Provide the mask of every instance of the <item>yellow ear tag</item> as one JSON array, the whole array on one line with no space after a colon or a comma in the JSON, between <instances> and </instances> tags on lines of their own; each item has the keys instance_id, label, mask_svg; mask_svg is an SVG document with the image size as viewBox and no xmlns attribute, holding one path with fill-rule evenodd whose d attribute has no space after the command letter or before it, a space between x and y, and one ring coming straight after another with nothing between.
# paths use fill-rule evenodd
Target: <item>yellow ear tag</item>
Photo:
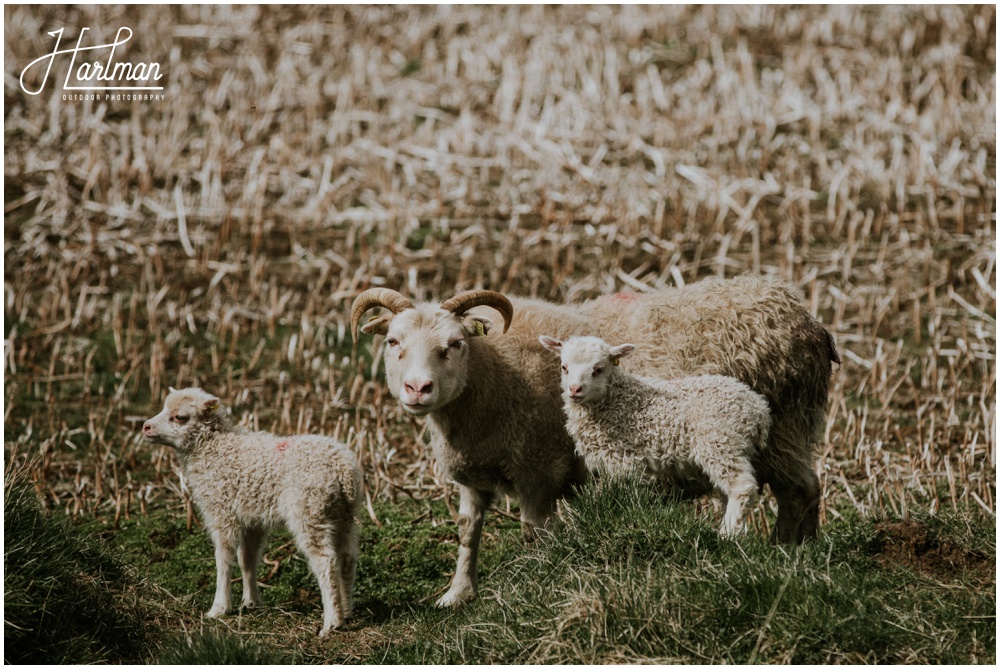
<instances>
[{"instance_id":1,"label":"yellow ear tag","mask_svg":"<svg viewBox=\"0 0 1000 669\"><path fill-rule=\"evenodd\" d=\"M483 323L479 321L475 321L475 336L483 336L486 334L485 329Z\"/></svg>"},{"instance_id":2,"label":"yellow ear tag","mask_svg":"<svg viewBox=\"0 0 1000 669\"><path fill-rule=\"evenodd\" d=\"M210 406L209 409L214 412L215 411L217 411L221 406L221 404L218 404L217 402L217 404Z\"/></svg>"},{"instance_id":3,"label":"yellow ear tag","mask_svg":"<svg viewBox=\"0 0 1000 669\"><path fill-rule=\"evenodd\" d=\"M619 359L617 358L613 358L612 361L613 366L619 366Z\"/></svg>"},{"instance_id":4,"label":"yellow ear tag","mask_svg":"<svg viewBox=\"0 0 1000 669\"><path fill-rule=\"evenodd\" d=\"M378 319L380 317L378 316L373 316L368 319L368 321L369 323L374 321Z\"/></svg>"}]
</instances>

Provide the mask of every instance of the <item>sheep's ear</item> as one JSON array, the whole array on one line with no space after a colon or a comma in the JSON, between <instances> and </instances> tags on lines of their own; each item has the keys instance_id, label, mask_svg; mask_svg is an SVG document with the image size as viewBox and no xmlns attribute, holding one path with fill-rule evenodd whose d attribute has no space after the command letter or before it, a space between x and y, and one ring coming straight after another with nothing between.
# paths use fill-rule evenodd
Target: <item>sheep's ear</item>
<instances>
[{"instance_id":1,"label":"sheep's ear","mask_svg":"<svg viewBox=\"0 0 1000 669\"><path fill-rule=\"evenodd\" d=\"M174 393L178 392L175 388L171 387L168 387L168 392L170 393Z\"/></svg>"},{"instance_id":2,"label":"sheep's ear","mask_svg":"<svg viewBox=\"0 0 1000 669\"><path fill-rule=\"evenodd\" d=\"M562 348L563 342L557 339L544 335L539 337L539 342L547 349L560 354Z\"/></svg>"},{"instance_id":3,"label":"sheep's ear","mask_svg":"<svg viewBox=\"0 0 1000 669\"><path fill-rule=\"evenodd\" d=\"M360 328L361 332L368 334L386 335L392 317L382 316L380 317L374 317Z\"/></svg>"},{"instance_id":4,"label":"sheep's ear","mask_svg":"<svg viewBox=\"0 0 1000 669\"><path fill-rule=\"evenodd\" d=\"M467 333L471 336L484 336L489 332L493 325L492 320L487 317L469 314L463 320L463 325Z\"/></svg>"},{"instance_id":5,"label":"sheep's ear","mask_svg":"<svg viewBox=\"0 0 1000 669\"><path fill-rule=\"evenodd\" d=\"M205 401L202 406L202 414L207 415L212 413L216 411L220 408L220 399L213 397Z\"/></svg>"},{"instance_id":6,"label":"sheep's ear","mask_svg":"<svg viewBox=\"0 0 1000 669\"><path fill-rule=\"evenodd\" d=\"M635 350L635 346L631 344L623 344L611 348L610 353L613 364L617 365L620 359L630 354Z\"/></svg>"}]
</instances>

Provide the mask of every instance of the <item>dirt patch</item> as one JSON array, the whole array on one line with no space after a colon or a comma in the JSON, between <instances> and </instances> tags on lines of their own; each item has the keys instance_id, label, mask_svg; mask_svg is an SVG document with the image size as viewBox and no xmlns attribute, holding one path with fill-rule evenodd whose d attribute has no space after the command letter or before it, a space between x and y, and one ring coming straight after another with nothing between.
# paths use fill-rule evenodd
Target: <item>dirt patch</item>
<instances>
[{"instance_id":1,"label":"dirt patch","mask_svg":"<svg viewBox=\"0 0 1000 669\"><path fill-rule=\"evenodd\" d=\"M875 525L876 533L875 546L877 551L876 560L883 565L900 565L922 574L941 579L954 580L964 575L980 580L995 580L995 561L981 552L971 550L945 538L935 536L925 523L913 520L897 522L880 522Z\"/></svg>"}]
</instances>

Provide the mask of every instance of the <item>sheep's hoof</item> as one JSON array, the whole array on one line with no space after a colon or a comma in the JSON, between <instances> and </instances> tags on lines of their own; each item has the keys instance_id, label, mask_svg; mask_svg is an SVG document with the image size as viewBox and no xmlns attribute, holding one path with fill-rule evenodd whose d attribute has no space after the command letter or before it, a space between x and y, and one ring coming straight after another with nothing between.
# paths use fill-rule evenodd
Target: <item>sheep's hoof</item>
<instances>
[{"instance_id":1,"label":"sheep's hoof","mask_svg":"<svg viewBox=\"0 0 1000 669\"><path fill-rule=\"evenodd\" d=\"M328 635L329 632L333 630L339 629L341 625L340 623L333 624L327 625L322 628L319 633L319 637L322 638Z\"/></svg>"},{"instance_id":2,"label":"sheep's hoof","mask_svg":"<svg viewBox=\"0 0 1000 669\"><path fill-rule=\"evenodd\" d=\"M451 589L436 601L436 606L440 608L458 607L474 599L476 595L475 590L468 588L462 588L458 589Z\"/></svg>"},{"instance_id":3,"label":"sheep's hoof","mask_svg":"<svg viewBox=\"0 0 1000 669\"><path fill-rule=\"evenodd\" d=\"M213 606L205 615L206 618L218 618L226 614L226 609L222 607L218 606Z\"/></svg>"}]
</instances>

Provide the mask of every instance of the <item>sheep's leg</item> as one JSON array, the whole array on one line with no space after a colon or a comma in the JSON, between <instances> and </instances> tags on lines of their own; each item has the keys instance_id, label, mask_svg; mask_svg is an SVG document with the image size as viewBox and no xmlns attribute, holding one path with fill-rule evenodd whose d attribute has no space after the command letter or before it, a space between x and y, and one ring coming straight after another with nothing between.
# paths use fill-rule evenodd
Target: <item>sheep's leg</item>
<instances>
[{"instance_id":1,"label":"sheep's leg","mask_svg":"<svg viewBox=\"0 0 1000 669\"><path fill-rule=\"evenodd\" d=\"M802 519L799 524L795 540L799 543L815 538L818 532L821 491L818 475L810 469L807 477L803 495L805 508Z\"/></svg>"},{"instance_id":2,"label":"sheep's leg","mask_svg":"<svg viewBox=\"0 0 1000 669\"><path fill-rule=\"evenodd\" d=\"M217 575L216 592L212 606L205 616L209 618L216 618L228 612L230 607L230 585L229 581L232 565L233 553L237 543L237 530L228 528L222 529L212 527L212 535L215 546L215 551Z\"/></svg>"},{"instance_id":3,"label":"sheep's leg","mask_svg":"<svg viewBox=\"0 0 1000 669\"><path fill-rule=\"evenodd\" d=\"M747 458L733 452L736 445L722 441L723 442L706 444L693 458L694 462L707 476L714 488L722 493L725 510L720 531L721 536L732 537L742 532L748 505L754 500L759 486L752 466Z\"/></svg>"},{"instance_id":4,"label":"sheep's leg","mask_svg":"<svg viewBox=\"0 0 1000 669\"><path fill-rule=\"evenodd\" d=\"M238 552L238 559L242 574L243 588L242 605L246 607L255 607L263 605L256 576L256 571L262 555L266 532L261 528L247 528L243 529Z\"/></svg>"},{"instance_id":5,"label":"sheep's leg","mask_svg":"<svg viewBox=\"0 0 1000 669\"><path fill-rule=\"evenodd\" d=\"M531 489L519 491L521 511L520 515L522 539L529 544L540 536L547 525L548 521L555 509L555 501L553 497L542 494L545 490L544 484L540 483L536 486L526 486Z\"/></svg>"},{"instance_id":6,"label":"sheep's leg","mask_svg":"<svg viewBox=\"0 0 1000 669\"><path fill-rule=\"evenodd\" d=\"M335 553L330 546L321 552L310 556L310 564L320 586L323 605L323 625L320 632L320 636L324 636L332 629L339 627L345 616L341 610L340 591L340 567ZM336 588L333 581L337 582Z\"/></svg>"},{"instance_id":7,"label":"sheep's leg","mask_svg":"<svg viewBox=\"0 0 1000 669\"><path fill-rule=\"evenodd\" d=\"M575 496L578 487L586 484L591 479L591 473L588 468L585 461L582 457L577 455L573 459L572 468L568 486L565 492L567 497Z\"/></svg>"},{"instance_id":8,"label":"sheep's leg","mask_svg":"<svg viewBox=\"0 0 1000 669\"><path fill-rule=\"evenodd\" d=\"M460 544L455 575L449 589L436 603L439 607L457 606L474 598L477 590L477 564L484 514L493 494L459 485L460 503L458 523Z\"/></svg>"},{"instance_id":9,"label":"sheep's leg","mask_svg":"<svg viewBox=\"0 0 1000 669\"><path fill-rule=\"evenodd\" d=\"M752 473L742 472L734 479L729 482L725 490L726 508L720 532L723 536L731 537L741 533L745 530L744 522L748 506L752 503L756 496L758 484Z\"/></svg>"},{"instance_id":10,"label":"sheep's leg","mask_svg":"<svg viewBox=\"0 0 1000 669\"><path fill-rule=\"evenodd\" d=\"M350 511L346 510L343 516L339 519L334 537L334 543L339 571L338 587L340 600L340 610L344 619L350 616L353 609L352 593L356 574L356 567L358 552L358 538L359 530Z\"/></svg>"},{"instance_id":11,"label":"sheep's leg","mask_svg":"<svg viewBox=\"0 0 1000 669\"><path fill-rule=\"evenodd\" d=\"M772 543L796 544L815 537L818 527L820 488L818 477L812 469L803 467L794 481L790 483L772 483L771 487L778 504L778 513L771 539Z\"/></svg>"},{"instance_id":12,"label":"sheep's leg","mask_svg":"<svg viewBox=\"0 0 1000 669\"><path fill-rule=\"evenodd\" d=\"M313 526L301 522L289 525L301 551L307 556L310 567L317 579L320 589L323 608L323 624L319 636L324 636L329 630L338 627L344 618L341 611L340 592L340 567L336 550L334 548L331 533L331 525L324 523ZM300 517L311 517L304 513Z\"/></svg>"}]
</instances>

